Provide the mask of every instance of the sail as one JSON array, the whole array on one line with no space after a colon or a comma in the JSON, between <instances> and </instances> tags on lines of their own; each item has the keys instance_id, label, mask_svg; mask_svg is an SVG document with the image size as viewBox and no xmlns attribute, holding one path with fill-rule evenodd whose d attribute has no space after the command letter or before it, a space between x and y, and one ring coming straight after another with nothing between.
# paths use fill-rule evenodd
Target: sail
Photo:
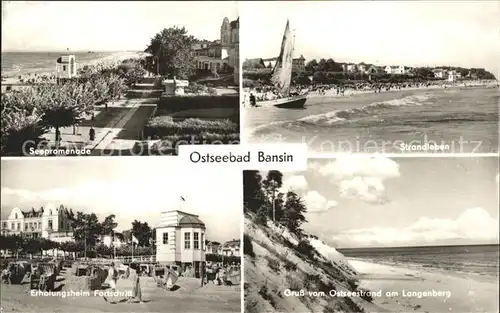
<instances>
[{"instance_id":1,"label":"sail","mask_svg":"<svg viewBox=\"0 0 500 313\"><path fill-rule=\"evenodd\" d=\"M275 87L280 93L284 94L288 94L290 87L292 71L293 53L293 40L289 25L288 19L284 33L279 57L274 67L271 79Z\"/></svg>"}]
</instances>

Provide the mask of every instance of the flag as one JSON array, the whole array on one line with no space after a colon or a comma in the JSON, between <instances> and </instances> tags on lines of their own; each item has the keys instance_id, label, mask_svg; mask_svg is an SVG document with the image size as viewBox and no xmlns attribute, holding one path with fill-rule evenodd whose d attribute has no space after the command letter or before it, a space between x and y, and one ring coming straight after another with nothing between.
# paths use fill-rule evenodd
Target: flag
<instances>
[{"instance_id":1,"label":"flag","mask_svg":"<svg viewBox=\"0 0 500 313\"><path fill-rule=\"evenodd\" d=\"M133 234L132 237L132 243L134 243L138 244L139 242L139 241Z\"/></svg>"}]
</instances>

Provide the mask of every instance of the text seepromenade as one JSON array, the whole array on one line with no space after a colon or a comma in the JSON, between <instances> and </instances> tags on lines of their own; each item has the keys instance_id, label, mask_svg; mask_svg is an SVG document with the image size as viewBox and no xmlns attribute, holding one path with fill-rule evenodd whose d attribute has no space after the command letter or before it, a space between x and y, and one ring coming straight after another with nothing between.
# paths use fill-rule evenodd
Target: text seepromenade
<instances>
[{"instance_id":1,"label":"text seepromenade","mask_svg":"<svg viewBox=\"0 0 500 313\"><path fill-rule=\"evenodd\" d=\"M282 144L278 145L266 144L248 144L246 145L209 145L187 146L181 146L179 150L179 157L190 165L201 166L206 165L210 167L221 165L225 168L237 168L241 170L252 169L264 170L268 169L287 170L302 170L307 168L307 146L304 144Z\"/></svg>"}]
</instances>

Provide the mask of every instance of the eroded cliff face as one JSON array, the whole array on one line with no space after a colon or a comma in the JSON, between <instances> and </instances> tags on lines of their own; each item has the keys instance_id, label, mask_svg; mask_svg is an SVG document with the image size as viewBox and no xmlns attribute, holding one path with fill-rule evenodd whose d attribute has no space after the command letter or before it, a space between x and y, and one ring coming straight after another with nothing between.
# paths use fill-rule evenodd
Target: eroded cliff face
<instances>
[{"instance_id":1,"label":"eroded cliff face","mask_svg":"<svg viewBox=\"0 0 500 313\"><path fill-rule=\"evenodd\" d=\"M334 296L333 292L348 291L356 291L358 287L357 273L349 264L342 254L309 235L305 234L300 238L269 222L267 226L258 225L253 222L253 215L245 215L245 234L244 249L245 253L244 276L245 300L245 313L290 312L363 312L363 299L352 297L342 297Z\"/></svg>"}]
</instances>

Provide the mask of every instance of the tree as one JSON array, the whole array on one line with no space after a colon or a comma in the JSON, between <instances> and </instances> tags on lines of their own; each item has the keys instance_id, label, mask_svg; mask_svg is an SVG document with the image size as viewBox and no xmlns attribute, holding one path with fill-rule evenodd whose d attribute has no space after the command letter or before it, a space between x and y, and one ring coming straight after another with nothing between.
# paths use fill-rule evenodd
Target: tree
<instances>
[{"instance_id":1,"label":"tree","mask_svg":"<svg viewBox=\"0 0 500 313\"><path fill-rule=\"evenodd\" d=\"M308 72L314 72L316 69L318 65L318 61L317 63L316 59L312 59L311 61L307 62L306 66L305 67Z\"/></svg>"},{"instance_id":2,"label":"tree","mask_svg":"<svg viewBox=\"0 0 500 313\"><path fill-rule=\"evenodd\" d=\"M55 143L59 142L59 129L62 127L74 126L80 124L84 118L84 114L88 114L92 112L95 101L91 91L91 84L82 84L71 82L61 85L50 85L40 86L38 95L43 102L42 105L43 115L40 122L46 127L54 127L56 132Z\"/></svg>"},{"instance_id":3,"label":"tree","mask_svg":"<svg viewBox=\"0 0 500 313\"><path fill-rule=\"evenodd\" d=\"M291 232L297 235L302 235L301 225L307 221L303 214L308 210L303 203L301 198L293 191L289 191L286 196L286 200L285 200L282 224Z\"/></svg>"},{"instance_id":4,"label":"tree","mask_svg":"<svg viewBox=\"0 0 500 313\"><path fill-rule=\"evenodd\" d=\"M124 78L125 82L128 87L132 87L136 85L147 73L140 60L134 59L124 60L117 68L117 73L120 77Z\"/></svg>"},{"instance_id":5,"label":"tree","mask_svg":"<svg viewBox=\"0 0 500 313\"><path fill-rule=\"evenodd\" d=\"M263 189L262 188L262 177L259 171L249 170L243 172L243 197L244 207L250 211L255 213L259 207L261 207L266 201Z\"/></svg>"},{"instance_id":6,"label":"tree","mask_svg":"<svg viewBox=\"0 0 500 313\"><path fill-rule=\"evenodd\" d=\"M101 224L101 228L103 236L104 235L112 235L115 233L114 230L118 225L115 221L116 216L113 214L108 216L107 216Z\"/></svg>"},{"instance_id":7,"label":"tree","mask_svg":"<svg viewBox=\"0 0 500 313\"><path fill-rule=\"evenodd\" d=\"M183 79L187 78L195 73L195 58L192 52L192 45L196 42L193 36L188 35L188 31L183 27L171 27L164 29L153 37L145 51L146 52L152 54L154 63L150 63L148 66L151 72L158 70L160 75L166 75L175 76Z\"/></svg>"},{"instance_id":8,"label":"tree","mask_svg":"<svg viewBox=\"0 0 500 313\"><path fill-rule=\"evenodd\" d=\"M149 247L153 236L151 227L149 226L147 222L143 223L135 219L132 223L132 227L131 231L132 235L136 237L139 241L138 246L145 247Z\"/></svg>"},{"instance_id":9,"label":"tree","mask_svg":"<svg viewBox=\"0 0 500 313\"><path fill-rule=\"evenodd\" d=\"M107 79L108 87L108 94L113 103L114 103L115 100L120 99L122 95L127 89L125 82L125 80L119 76L115 74L111 74L105 79ZM105 110L107 110L108 106L106 100L105 105Z\"/></svg>"},{"instance_id":10,"label":"tree","mask_svg":"<svg viewBox=\"0 0 500 313\"><path fill-rule=\"evenodd\" d=\"M97 243L102 232L102 227L98 220L97 216L94 213L88 214L81 212L77 212L72 224L73 228L73 238L78 242L83 243L85 256L89 247L95 247Z\"/></svg>"},{"instance_id":11,"label":"tree","mask_svg":"<svg viewBox=\"0 0 500 313\"><path fill-rule=\"evenodd\" d=\"M278 190L282 187L282 182L283 175L280 171L272 170L268 172L265 180L262 183L263 188L267 193L267 195L270 200L272 207L272 216L273 221L276 221L276 198Z\"/></svg>"},{"instance_id":12,"label":"tree","mask_svg":"<svg viewBox=\"0 0 500 313\"><path fill-rule=\"evenodd\" d=\"M1 151L3 156L12 155L23 155L24 150L29 149L30 146L36 146L41 139L41 136L48 130L40 124L44 111L40 109L43 100L38 95L38 91L34 88L27 88L16 92L1 94ZM29 146L25 144L32 142Z\"/></svg>"}]
</instances>

